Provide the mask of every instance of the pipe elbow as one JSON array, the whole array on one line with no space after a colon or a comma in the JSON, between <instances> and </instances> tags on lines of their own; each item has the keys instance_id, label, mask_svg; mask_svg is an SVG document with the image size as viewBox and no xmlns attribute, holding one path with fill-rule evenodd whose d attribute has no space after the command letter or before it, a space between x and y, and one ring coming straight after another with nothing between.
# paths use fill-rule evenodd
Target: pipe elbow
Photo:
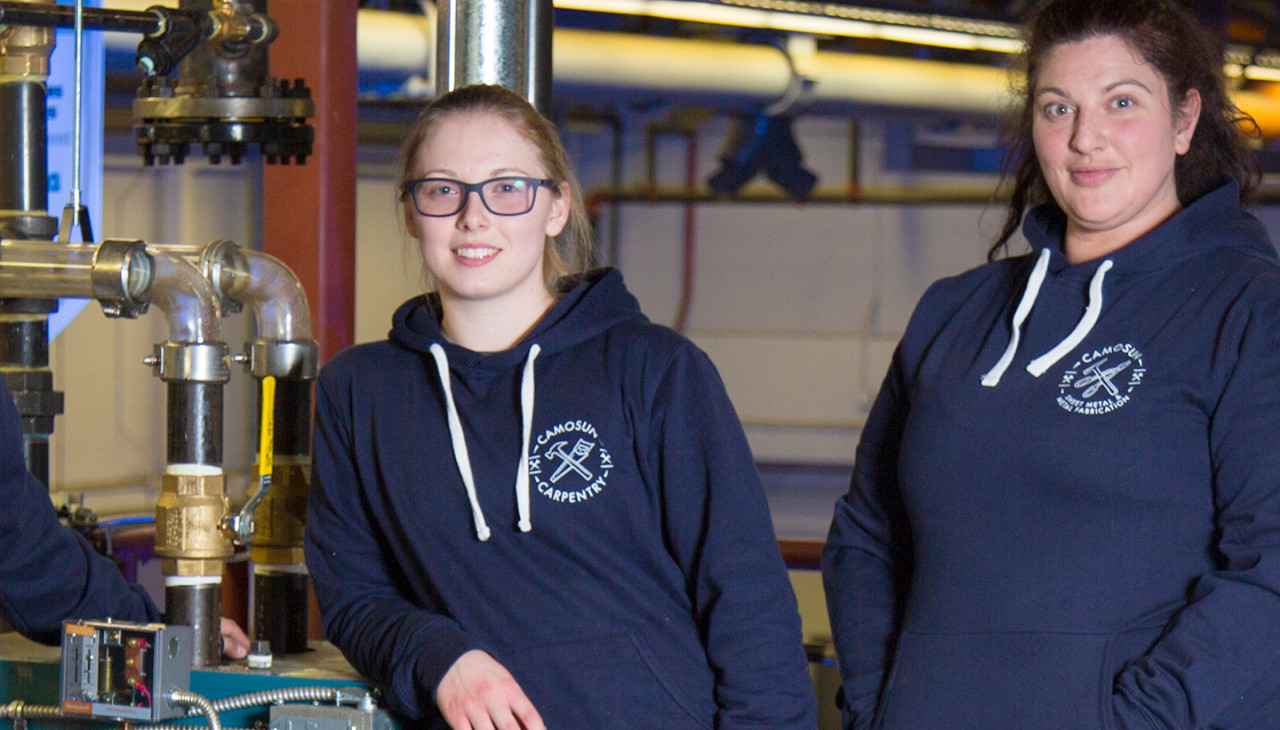
<instances>
[{"instance_id":1,"label":"pipe elbow","mask_svg":"<svg viewBox=\"0 0 1280 730\"><path fill-rule=\"evenodd\" d=\"M169 338L170 342L189 343L215 342L221 340L219 318L221 312L217 293L197 267L180 256L161 250L151 250L153 265L153 281L150 291L150 301L164 312L169 324Z\"/></svg>"},{"instance_id":2,"label":"pipe elbow","mask_svg":"<svg viewBox=\"0 0 1280 730\"><path fill-rule=\"evenodd\" d=\"M264 339L280 341L293 341L308 340L312 338L309 304L306 293L300 281L290 268L271 255L253 250L243 250L248 269L248 284L241 300L252 307L259 336Z\"/></svg>"}]
</instances>

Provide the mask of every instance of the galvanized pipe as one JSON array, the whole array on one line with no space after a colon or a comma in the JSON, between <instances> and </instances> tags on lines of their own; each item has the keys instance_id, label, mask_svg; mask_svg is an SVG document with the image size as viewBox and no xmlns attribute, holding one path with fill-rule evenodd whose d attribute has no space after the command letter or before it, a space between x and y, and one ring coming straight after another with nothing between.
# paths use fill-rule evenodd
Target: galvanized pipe
<instances>
[{"instance_id":1,"label":"galvanized pipe","mask_svg":"<svg viewBox=\"0 0 1280 730\"><path fill-rule=\"evenodd\" d=\"M499 85L521 93L540 110L546 112L550 106L552 54L553 10L551 0L442 0L437 4L436 87L440 94L461 86L478 83Z\"/></svg>"}]
</instances>

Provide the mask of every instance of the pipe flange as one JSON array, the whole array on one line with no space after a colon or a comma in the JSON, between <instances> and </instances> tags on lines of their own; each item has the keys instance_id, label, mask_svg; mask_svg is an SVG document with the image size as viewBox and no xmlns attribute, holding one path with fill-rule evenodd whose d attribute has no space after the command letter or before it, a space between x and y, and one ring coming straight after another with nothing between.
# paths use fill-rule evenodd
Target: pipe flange
<instances>
[{"instance_id":1,"label":"pipe flange","mask_svg":"<svg viewBox=\"0 0 1280 730\"><path fill-rule=\"evenodd\" d=\"M255 378L263 378L269 375L278 379L299 380L314 380L318 373L318 344L313 340L290 341L254 340L248 343L249 355L247 368Z\"/></svg>"},{"instance_id":2,"label":"pipe flange","mask_svg":"<svg viewBox=\"0 0 1280 730\"><path fill-rule=\"evenodd\" d=\"M184 343L170 341L155 345L155 355L146 359L146 363L152 365L154 374L166 382L193 382L224 383L230 380L230 372L228 362L229 349L225 343L218 342Z\"/></svg>"},{"instance_id":3,"label":"pipe flange","mask_svg":"<svg viewBox=\"0 0 1280 730\"><path fill-rule=\"evenodd\" d=\"M135 318L148 311L149 303L146 299L153 280L153 269L151 256L146 252L145 245L141 240L120 240L110 239L102 242L95 253L91 275L94 295L101 305L106 316L115 317Z\"/></svg>"}]
</instances>

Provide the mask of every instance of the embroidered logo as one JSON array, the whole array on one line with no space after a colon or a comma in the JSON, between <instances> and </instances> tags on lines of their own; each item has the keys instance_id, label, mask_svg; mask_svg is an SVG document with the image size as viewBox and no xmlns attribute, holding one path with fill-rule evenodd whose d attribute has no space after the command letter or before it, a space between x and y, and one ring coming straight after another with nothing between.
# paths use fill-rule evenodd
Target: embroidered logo
<instances>
[{"instance_id":1,"label":"embroidered logo","mask_svg":"<svg viewBox=\"0 0 1280 730\"><path fill-rule=\"evenodd\" d=\"M1087 353L1063 373L1059 386L1058 404L1067 411L1085 415L1102 415L1115 411L1129 402L1136 387L1140 385L1145 375L1145 368L1142 353L1132 344L1124 343L1101 348Z\"/></svg>"},{"instance_id":2,"label":"embroidered logo","mask_svg":"<svg viewBox=\"0 0 1280 730\"><path fill-rule=\"evenodd\" d=\"M591 423L580 420L569 420L547 429L535 441L529 461L530 478L541 495L556 502L577 503L592 498L604 490L610 472L613 467L611 454L600 445L597 431Z\"/></svg>"}]
</instances>

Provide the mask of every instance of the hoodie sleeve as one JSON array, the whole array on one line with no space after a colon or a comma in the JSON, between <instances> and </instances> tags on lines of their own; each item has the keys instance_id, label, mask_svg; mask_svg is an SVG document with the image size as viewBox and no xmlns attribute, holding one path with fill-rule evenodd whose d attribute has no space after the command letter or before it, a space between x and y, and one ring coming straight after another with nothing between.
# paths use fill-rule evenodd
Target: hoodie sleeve
<instances>
[{"instance_id":1,"label":"hoodie sleeve","mask_svg":"<svg viewBox=\"0 0 1280 730\"><path fill-rule=\"evenodd\" d=\"M351 424L322 377L317 386L316 423L313 452L313 481L309 497L305 542L306 559L322 615L325 635L363 676L384 686L389 707L411 721L434 714L434 690L452 664L466 651L481 647L449 617L429 606L423 608L407 600L397 587L404 580L393 572L396 561L389 555L367 517L363 496L365 488L355 467Z\"/></svg>"},{"instance_id":2,"label":"hoodie sleeve","mask_svg":"<svg viewBox=\"0 0 1280 730\"><path fill-rule=\"evenodd\" d=\"M8 389L0 382L0 500L5 506L0 512L0 616L23 636L51 645L61 641L61 622L66 619L113 619L137 622L159 621L160 613L141 588L127 583L114 563L96 552L81 535L60 522L46 489L27 471L23 455L19 417Z\"/></svg>"},{"instance_id":3,"label":"hoodie sleeve","mask_svg":"<svg viewBox=\"0 0 1280 730\"><path fill-rule=\"evenodd\" d=\"M1114 710L1117 730L1199 728L1225 721L1224 727L1256 727L1248 722L1238 724L1222 712L1243 697L1252 697L1229 712L1260 703L1277 688L1274 663L1280 655L1280 447L1280 297L1273 286L1260 305L1225 320L1217 345L1219 361L1226 363L1220 398L1210 408L1208 443L1212 469L1219 569L1200 577L1192 586L1187 603L1174 618L1166 632L1147 654L1131 662L1114 682Z\"/></svg>"},{"instance_id":4,"label":"hoodie sleeve","mask_svg":"<svg viewBox=\"0 0 1280 730\"><path fill-rule=\"evenodd\" d=\"M685 342L667 365L655 395L649 465L660 480L669 549L684 573L709 662L716 676L717 727L723 730L740 728L811 729L816 725L816 705L803 648L797 604L782 561L764 493L736 413L710 360L697 348Z\"/></svg>"},{"instance_id":5,"label":"hoodie sleeve","mask_svg":"<svg viewBox=\"0 0 1280 730\"><path fill-rule=\"evenodd\" d=\"M910 536L898 489L898 464L899 444L908 409L904 394L901 353L898 349L860 437L850 489L838 500L822 558L823 582L842 680L838 700L847 729L860 730L870 727L891 660L903 610L910 567Z\"/></svg>"}]
</instances>

